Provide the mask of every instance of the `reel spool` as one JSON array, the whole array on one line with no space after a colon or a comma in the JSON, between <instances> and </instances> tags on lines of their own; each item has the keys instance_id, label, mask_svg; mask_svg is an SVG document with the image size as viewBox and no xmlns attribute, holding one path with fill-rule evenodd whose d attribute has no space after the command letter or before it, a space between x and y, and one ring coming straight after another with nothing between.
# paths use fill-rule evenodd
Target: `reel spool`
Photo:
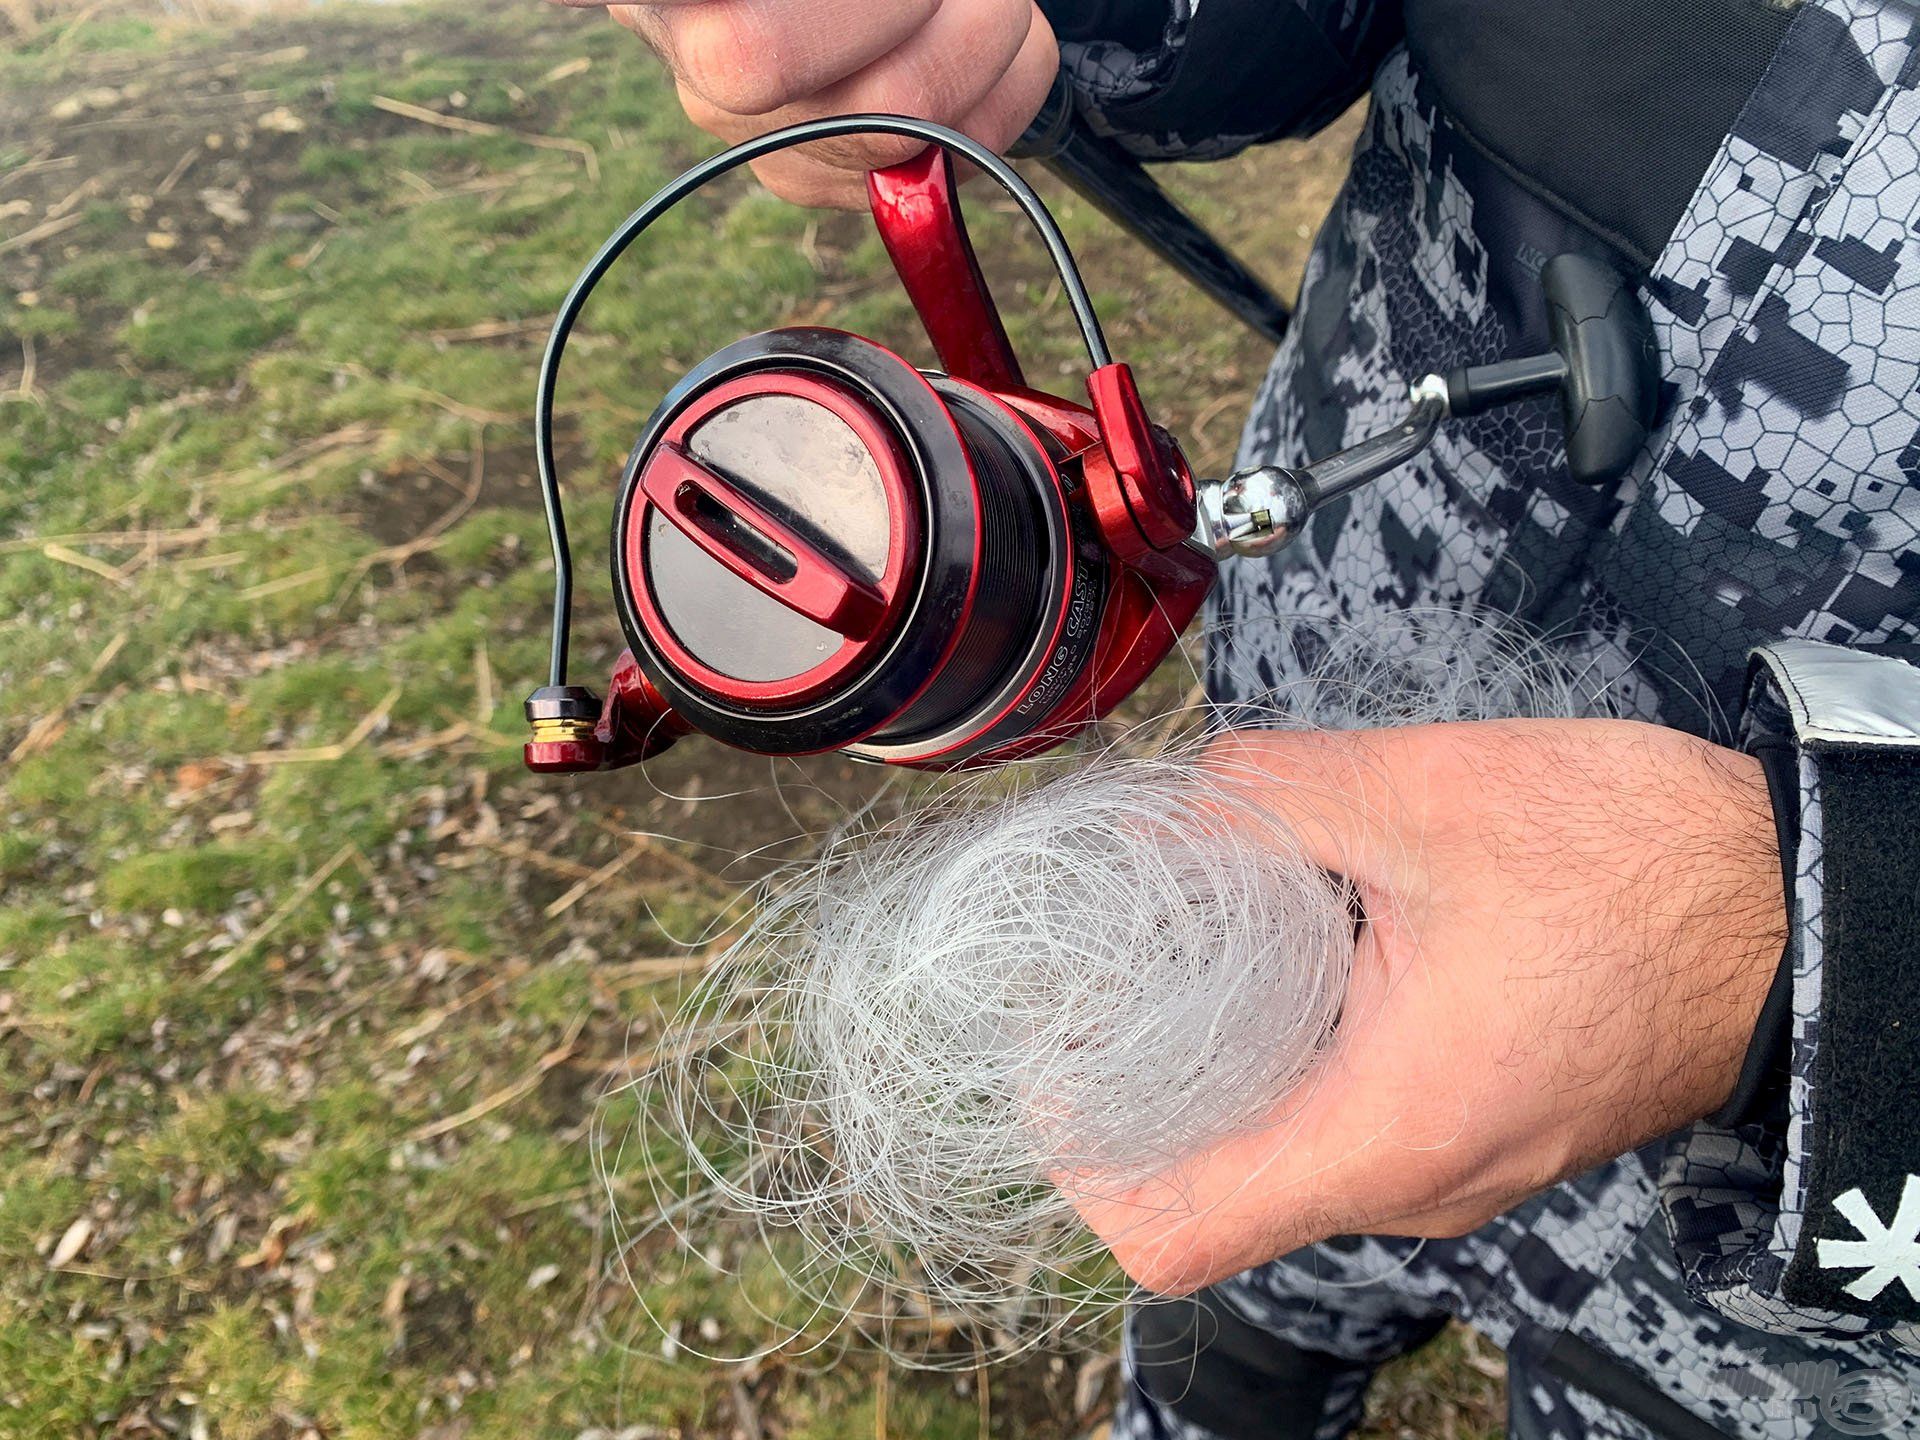
<instances>
[{"instance_id":1,"label":"reel spool","mask_svg":"<svg viewBox=\"0 0 1920 1440\"><path fill-rule=\"evenodd\" d=\"M1545 269L1556 350L1418 382L1406 422L1347 451L1299 470L1267 467L1197 486L1176 441L1149 418L1129 367L1113 360L1066 241L1038 196L1004 160L956 131L907 117L867 115L808 122L739 145L684 174L627 219L579 278L560 310L541 370L535 448L557 566L550 682L528 699L528 767L544 773L608 769L643 761L690 732L767 756L841 751L865 760L930 769L981 766L1037 754L1094 723L1150 675L1198 612L1224 555L1266 553L1290 541L1313 510L1417 454L1444 419L1547 390L1563 394L1575 473L1596 484L1619 478L1643 445L1656 389L1651 331L1629 287L1607 267L1562 255ZM573 569L553 460L553 396L559 361L581 307L609 267L663 213L718 176L777 149L862 132L925 139L929 150L868 180L875 223L942 364L926 372L862 336L816 327L781 327L731 344L695 368L660 402L621 474L612 541L612 589L627 642L604 699L566 680ZM1047 246L1091 362L1084 403L1029 388L986 287L958 206L952 158L959 154L1012 196Z\"/></svg>"}]
</instances>

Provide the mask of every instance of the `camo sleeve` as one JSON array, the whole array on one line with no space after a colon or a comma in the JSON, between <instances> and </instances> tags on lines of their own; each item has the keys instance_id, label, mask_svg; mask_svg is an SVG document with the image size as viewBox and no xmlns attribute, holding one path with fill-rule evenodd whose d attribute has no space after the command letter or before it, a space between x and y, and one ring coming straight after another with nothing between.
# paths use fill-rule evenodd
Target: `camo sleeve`
<instances>
[{"instance_id":1,"label":"camo sleeve","mask_svg":"<svg viewBox=\"0 0 1920 1440\"><path fill-rule=\"evenodd\" d=\"M1143 159L1219 159L1257 142L1312 133L1334 119L1364 93L1379 62L1401 37L1400 0L1040 0L1061 41L1062 65L1085 118L1097 132L1119 137Z\"/></svg>"},{"instance_id":2,"label":"camo sleeve","mask_svg":"<svg viewBox=\"0 0 1920 1440\"><path fill-rule=\"evenodd\" d=\"M1742 741L1767 766L1781 828L1792 920L1790 942L1734 1103L1712 1121L1687 1132L1669 1154L1662 1190L1677 1257L1697 1297L1740 1320L1768 1329L1846 1335L1880 1332L1920 1349L1920 669L1905 648L1874 650L1789 638L1756 650Z\"/></svg>"}]
</instances>

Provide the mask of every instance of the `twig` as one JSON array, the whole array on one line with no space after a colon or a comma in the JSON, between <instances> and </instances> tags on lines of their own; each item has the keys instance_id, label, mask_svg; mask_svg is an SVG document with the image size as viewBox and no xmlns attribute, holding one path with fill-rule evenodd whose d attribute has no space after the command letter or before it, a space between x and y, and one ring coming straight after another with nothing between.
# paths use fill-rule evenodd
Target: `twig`
<instances>
[{"instance_id":1,"label":"twig","mask_svg":"<svg viewBox=\"0 0 1920 1440\"><path fill-rule=\"evenodd\" d=\"M183 154L155 189L155 198L163 198L169 194L204 151L204 144L197 142Z\"/></svg>"},{"instance_id":2,"label":"twig","mask_svg":"<svg viewBox=\"0 0 1920 1440\"><path fill-rule=\"evenodd\" d=\"M590 69L593 62L591 58L586 56L580 56L556 65L550 69L541 77L542 83L551 84L584 73Z\"/></svg>"},{"instance_id":3,"label":"twig","mask_svg":"<svg viewBox=\"0 0 1920 1440\"><path fill-rule=\"evenodd\" d=\"M58 157L46 158L50 146L41 152L40 156L23 163L0 175L0 189L4 189L16 180L32 175L70 168L78 163L78 155L72 154Z\"/></svg>"},{"instance_id":4,"label":"twig","mask_svg":"<svg viewBox=\"0 0 1920 1440\"><path fill-rule=\"evenodd\" d=\"M532 1072L459 1112L419 1127L410 1133L409 1139L418 1143L441 1137L520 1099L537 1087L546 1075L572 1057L588 1017L583 1011L572 1025L561 1043L541 1056Z\"/></svg>"},{"instance_id":5,"label":"twig","mask_svg":"<svg viewBox=\"0 0 1920 1440\"><path fill-rule=\"evenodd\" d=\"M356 447L379 438L382 432L363 421L349 425L294 446L258 468L257 472L239 471L211 477L215 484L244 481L258 487L255 494L264 494L308 478L329 461L334 451L344 448Z\"/></svg>"},{"instance_id":6,"label":"twig","mask_svg":"<svg viewBox=\"0 0 1920 1440\"><path fill-rule=\"evenodd\" d=\"M497 691L488 648L482 637L475 644L473 662L475 693L475 724L489 725L497 704Z\"/></svg>"},{"instance_id":7,"label":"twig","mask_svg":"<svg viewBox=\"0 0 1920 1440\"><path fill-rule=\"evenodd\" d=\"M22 351L22 369L16 392L20 398L36 404L40 403L35 384L37 373L37 353L33 336L22 333L20 340Z\"/></svg>"},{"instance_id":8,"label":"twig","mask_svg":"<svg viewBox=\"0 0 1920 1440\"><path fill-rule=\"evenodd\" d=\"M219 532L219 523L210 521L195 526L173 529L150 529L131 531L106 531L74 532L51 536L40 536L0 541L0 553L15 553L42 548L47 543L70 545L95 544L133 547L155 545L163 549L182 548L209 538Z\"/></svg>"},{"instance_id":9,"label":"twig","mask_svg":"<svg viewBox=\"0 0 1920 1440\"><path fill-rule=\"evenodd\" d=\"M375 94L370 100L376 109L461 134L490 136L495 135L506 136L540 148L564 151L579 155L583 159L588 179L597 184L601 176L597 153L591 144L570 138L520 131L497 125L443 114L426 108Z\"/></svg>"},{"instance_id":10,"label":"twig","mask_svg":"<svg viewBox=\"0 0 1920 1440\"><path fill-rule=\"evenodd\" d=\"M422 176L409 169L402 167L396 171L397 176L404 182L415 189L424 198L438 198L441 192Z\"/></svg>"},{"instance_id":11,"label":"twig","mask_svg":"<svg viewBox=\"0 0 1920 1440\"><path fill-rule=\"evenodd\" d=\"M245 551L229 551L206 556L194 557L177 563L174 567L178 572L195 573L225 568L241 563L250 558Z\"/></svg>"},{"instance_id":12,"label":"twig","mask_svg":"<svg viewBox=\"0 0 1920 1440\"><path fill-rule=\"evenodd\" d=\"M256 948L321 888L335 872L358 854L358 847L350 842L341 847L324 865L314 872L277 908L202 972L199 978L201 983L208 983L218 978Z\"/></svg>"},{"instance_id":13,"label":"twig","mask_svg":"<svg viewBox=\"0 0 1920 1440\"><path fill-rule=\"evenodd\" d=\"M542 334L550 328L550 322L542 320L490 320L457 329L447 329L428 332L426 338L437 343L451 343L488 340Z\"/></svg>"},{"instance_id":14,"label":"twig","mask_svg":"<svg viewBox=\"0 0 1920 1440\"><path fill-rule=\"evenodd\" d=\"M9 760L15 762L44 749L51 743L64 725L67 710L80 699L111 663L128 641L131 632L123 630L114 636L96 657L65 702L35 721L26 734L10 753Z\"/></svg>"},{"instance_id":15,"label":"twig","mask_svg":"<svg viewBox=\"0 0 1920 1440\"><path fill-rule=\"evenodd\" d=\"M737 887L728 884L710 871L653 839L597 815L593 822L605 832L634 845L691 881L724 894L731 894Z\"/></svg>"},{"instance_id":16,"label":"twig","mask_svg":"<svg viewBox=\"0 0 1920 1440\"><path fill-rule=\"evenodd\" d=\"M98 175L90 177L48 208L43 217L47 220L54 220L66 215L82 201L98 191L104 182Z\"/></svg>"},{"instance_id":17,"label":"twig","mask_svg":"<svg viewBox=\"0 0 1920 1440\"><path fill-rule=\"evenodd\" d=\"M63 233L81 224L85 218L84 214L72 214L45 222L19 234L0 241L0 255L23 249Z\"/></svg>"},{"instance_id":18,"label":"twig","mask_svg":"<svg viewBox=\"0 0 1920 1440\"><path fill-rule=\"evenodd\" d=\"M484 175L462 183L426 193L403 197L396 202L397 208L411 208L438 200L470 194L484 194L512 188L522 182L537 166L520 168L502 175Z\"/></svg>"},{"instance_id":19,"label":"twig","mask_svg":"<svg viewBox=\"0 0 1920 1440\"><path fill-rule=\"evenodd\" d=\"M524 971L525 966L516 964L478 984L449 1004L439 1008L414 1024L388 1038L381 1047L383 1052L406 1048L434 1032L448 1019L481 1000Z\"/></svg>"},{"instance_id":20,"label":"twig","mask_svg":"<svg viewBox=\"0 0 1920 1440\"><path fill-rule=\"evenodd\" d=\"M55 56L63 55L70 50L75 36L103 10L107 8L108 0L96 0L92 4L84 6L67 20L49 48L48 53Z\"/></svg>"},{"instance_id":21,"label":"twig","mask_svg":"<svg viewBox=\"0 0 1920 1440\"><path fill-rule=\"evenodd\" d=\"M330 567L323 565L290 575L259 583L245 588L238 592L238 598L244 601L253 601L300 588L327 578L331 573Z\"/></svg>"},{"instance_id":22,"label":"twig","mask_svg":"<svg viewBox=\"0 0 1920 1440\"><path fill-rule=\"evenodd\" d=\"M520 424L521 416L483 409L465 404L441 392L378 374L368 367L357 362L320 362L341 373L377 382L395 393L422 399L458 417L476 424Z\"/></svg>"},{"instance_id":23,"label":"twig","mask_svg":"<svg viewBox=\"0 0 1920 1440\"><path fill-rule=\"evenodd\" d=\"M296 749L253 751L247 757L247 763L257 765L337 761L358 747L385 719L403 692L403 686L394 686L373 709L363 717L342 741L329 745Z\"/></svg>"},{"instance_id":24,"label":"twig","mask_svg":"<svg viewBox=\"0 0 1920 1440\"><path fill-rule=\"evenodd\" d=\"M700 953L681 957L649 957L597 968L593 976L594 982L606 989L615 991L699 972L711 967L724 951L725 946L711 947Z\"/></svg>"},{"instance_id":25,"label":"twig","mask_svg":"<svg viewBox=\"0 0 1920 1440\"><path fill-rule=\"evenodd\" d=\"M746 1440L765 1440L765 1433L759 1412L741 1379L736 1376L730 1380L730 1394L735 1414Z\"/></svg>"},{"instance_id":26,"label":"twig","mask_svg":"<svg viewBox=\"0 0 1920 1440\"><path fill-rule=\"evenodd\" d=\"M417 536L406 542L386 547L362 558L334 596L329 608L337 611L370 570L381 563L397 567L444 542L448 531L473 508L484 485L485 473L485 451L476 428L469 478L459 500ZM448 474L443 468L432 466L441 474Z\"/></svg>"},{"instance_id":27,"label":"twig","mask_svg":"<svg viewBox=\"0 0 1920 1440\"><path fill-rule=\"evenodd\" d=\"M576 1200L589 1199L602 1192L604 1187L598 1181L590 1181L585 1183L535 1197L518 1205L507 1211L504 1218L508 1220L520 1219L546 1209Z\"/></svg>"},{"instance_id":28,"label":"twig","mask_svg":"<svg viewBox=\"0 0 1920 1440\"><path fill-rule=\"evenodd\" d=\"M478 744L492 749L520 749L525 742L522 736L505 734L493 730L488 726L479 725L464 717L456 717L453 722ZM443 708L442 715L452 715L450 711Z\"/></svg>"},{"instance_id":29,"label":"twig","mask_svg":"<svg viewBox=\"0 0 1920 1440\"><path fill-rule=\"evenodd\" d=\"M556 918L574 906L579 900L611 879L632 862L639 852L635 849L625 849L613 859L579 880L568 890L546 907L543 913L548 920Z\"/></svg>"},{"instance_id":30,"label":"twig","mask_svg":"<svg viewBox=\"0 0 1920 1440\"><path fill-rule=\"evenodd\" d=\"M390 741L381 745L378 753L387 758L411 758L449 747L456 743L470 738L470 725L462 722L442 729L407 739Z\"/></svg>"},{"instance_id":31,"label":"twig","mask_svg":"<svg viewBox=\"0 0 1920 1440\"><path fill-rule=\"evenodd\" d=\"M57 542L48 542L41 547L41 552L46 558L96 575L122 588L128 585L127 577L119 569L93 557L73 550Z\"/></svg>"},{"instance_id":32,"label":"twig","mask_svg":"<svg viewBox=\"0 0 1920 1440\"><path fill-rule=\"evenodd\" d=\"M477 845L562 877L575 880L586 878L593 873L593 868L533 848L517 841L499 838L476 841Z\"/></svg>"}]
</instances>

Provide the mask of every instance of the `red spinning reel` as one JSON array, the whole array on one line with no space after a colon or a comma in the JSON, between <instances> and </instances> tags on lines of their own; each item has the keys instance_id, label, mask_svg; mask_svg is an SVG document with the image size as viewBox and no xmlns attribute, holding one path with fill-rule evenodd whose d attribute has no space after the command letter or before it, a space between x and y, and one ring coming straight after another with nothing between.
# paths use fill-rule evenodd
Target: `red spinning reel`
<instances>
[{"instance_id":1,"label":"red spinning reel","mask_svg":"<svg viewBox=\"0 0 1920 1440\"><path fill-rule=\"evenodd\" d=\"M1617 474L1642 439L1653 386L1642 379L1651 338L1618 324L1619 278L1587 261L1576 264L1566 327L1555 322L1556 353L1419 381L1404 425L1299 471L1264 467L1197 489L1176 441L1148 418L1129 367L1113 361L1071 253L1045 206L1007 162L953 130L899 116L851 116L789 128L727 151L676 180L621 226L563 303L542 368L536 447L557 566L551 682L528 699L527 765L544 773L616 768L648 758L691 731L768 756L840 751L872 761L926 768L974 767L1033 755L1086 728L1136 688L1171 650L1212 587L1217 556L1270 551L1290 540L1313 509L1397 465L1425 446L1442 418L1542 390L1563 390L1571 432L1608 428L1588 408L1618 398L1635 420L1600 459ZM629 649L615 666L606 698L565 682L572 568L553 465L552 396L560 357L575 319L597 281L658 216L718 175L779 148L849 133L893 133L932 142L920 157L870 177L873 218L944 368L925 372L870 340L836 330L794 326L747 337L710 357L672 389L644 428L621 477L612 538L612 586ZM952 154L975 163L1017 202L1048 246L1092 362L1084 404L1029 388L985 285L957 203Z\"/></svg>"}]
</instances>

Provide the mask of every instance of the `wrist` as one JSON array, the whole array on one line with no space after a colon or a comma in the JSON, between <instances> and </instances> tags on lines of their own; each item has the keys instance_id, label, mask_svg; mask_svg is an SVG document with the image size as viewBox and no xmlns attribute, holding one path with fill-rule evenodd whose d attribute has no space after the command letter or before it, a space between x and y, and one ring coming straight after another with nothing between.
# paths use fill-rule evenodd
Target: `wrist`
<instances>
[{"instance_id":1,"label":"wrist","mask_svg":"<svg viewBox=\"0 0 1920 1440\"><path fill-rule=\"evenodd\" d=\"M1695 865L1696 885L1689 907L1689 943L1677 947L1676 964L1687 968L1672 978L1682 992L1696 997L1692 1042L1695 1059L1690 1118L1748 1108L1739 1095L1748 1088L1749 1057L1764 1019L1773 1019L1785 995L1776 993L1789 931L1789 895L1783 879L1783 839L1766 770L1756 757L1702 743L1704 787L1700 793L1701 813L1712 818L1704 848Z\"/></svg>"},{"instance_id":2,"label":"wrist","mask_svg":"<svg viewBox=\"0 0 1920 1440\"><path fill-rule=\"evenodd\" d=\"M1783 909L1789 929L1733 1087L1725 1102L1709 1117L1713 1124L1727 1128L1764 1122L1783 1105L1791 1058L1793 955L1791 939L1800 830L1798 752L1786 739L1772 739L1750 746L1748 751L1761 765L1769 792L1779 858Z\"/></svg>"}]
</instances>

